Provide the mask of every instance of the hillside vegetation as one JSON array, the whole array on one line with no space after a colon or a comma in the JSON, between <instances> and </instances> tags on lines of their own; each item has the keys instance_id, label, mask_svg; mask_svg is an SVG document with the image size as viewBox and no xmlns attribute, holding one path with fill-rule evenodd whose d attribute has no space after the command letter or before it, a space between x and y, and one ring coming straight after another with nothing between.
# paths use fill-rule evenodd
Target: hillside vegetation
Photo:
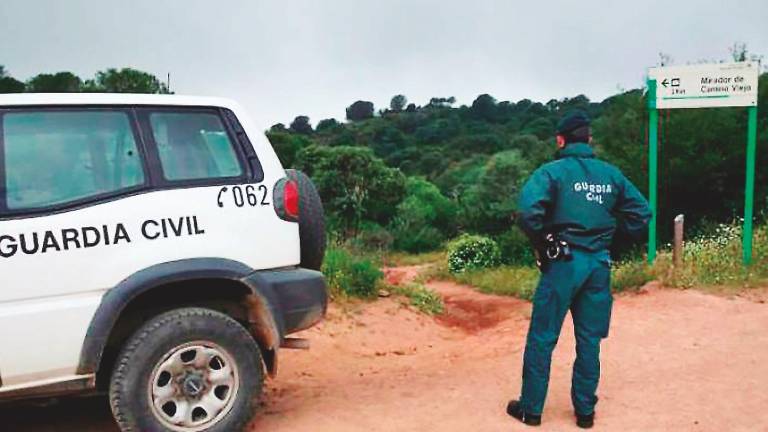
<instances>
[{"instance_id":1,"label":"hillside vegetation","mask_svg":"<svg viewBox=\"0 0 768 432\"><path fill-rule=\"evenodd\" d=\"M598 156L618 166L647 196L647 113L644 89L631 89L597 102L581 95L543 102L529 100L503 101L482 93L470 105L457 105L454 97L434 97L423 105L411 104L404 95L394 95L389 106L376 109L373 103L361 99L347 107L345 120L322 119L314 126L307 116L300 115L287 125L277 123L266 132L284 165L305 171L317 185L325 205L333 248L326 263L336 290L350 295L372 296L382 276L377 269L380 256L413 254L429 257L444 257L443 251L451 241L466 233L490 238L498 247L499 264L492 272L470 271L454 277L493 292L503 291L502 283L518 287L513 294L529 297L536 274L532 269L533 257L526 239L513 223L518 191L532 170L554 157L554 126L561 116L575 109L586 111L593 120L593 143ZM662 110L659 117L659 223L662 245L669 239L673 216L684 212L688 224L686 237L696 238L686 270L670 271L669 257L664 251L654 269L644 265L639 249L618 235L614 243L614 257L621 263L616 273L616 287L636 286L657 277L672 285L687 286L696 283L747 283L765 276L765 228L756 235L757 265L746 271L739 264L738 238L732 235L742 214L745 164L746 112L742 108ZM167 86L154 75L128 68L104 70L85 80L69 72L43 73L21 83L0 65L0 92L112 92L169 93ZM768 120L768 72L759 77L756 203L758 223L764 221L768 204ZM734 227L726 234L722 226Z\"/></svg>"},{"instance_id":2,"label":"hillside vegetation","mask_svg":"<svg viewBox=\"0 0 768 432\"><path fill-rule=\"evenodd\" d=\"M520 185L535 168L554 156L553 127L562 114L574 109L586 110L593 119L594 146L600 157L618 166L647 195L647 114L643 90L635 88L595 103L582 95L544 103L529 101L499 101L487 94L479 95L471 105L456 106L453 98L434 98L425 105L407 104L405 96L393 96L390 106L375 112L372 103L358 100L347 109L347 122L323 119L313 128L306 116L298 116L290 125L276 124L267 133L284 164L307 171L319 186L337 238L350 240L369 248L392 248L409 252L432 251L464 231L491 236L498 241L506 262L524 264L532 261L511 221ZM659 224L663 238L668 237L674 215L684 212L692 235L715 223L729 222L742 215L746 137L746 112L742 108L667 110L660 114L660 135ZM768 74L760 75L756 196L757 210L766 209L768 171L760 168L768 165ZM616 239L619 247L627 243L621 238Z\"/></svg>"}]
</instances>

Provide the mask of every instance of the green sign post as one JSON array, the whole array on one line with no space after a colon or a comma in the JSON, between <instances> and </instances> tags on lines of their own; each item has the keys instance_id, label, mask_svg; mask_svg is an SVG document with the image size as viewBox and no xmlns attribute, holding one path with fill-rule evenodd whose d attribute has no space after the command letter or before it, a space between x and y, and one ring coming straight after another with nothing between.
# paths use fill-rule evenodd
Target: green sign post
<instances>
[{"instance_id":1,"label":"green sign post","mask_svg":"<svg viewBox=\"0 0 768 432\"><path fill-rule=\"evenodd\" d=\"M657 249L656 241L657 231L657 180L658 158L657 154L658 146L658 111L656 107L656 80L648 80L648 91L647 95L649 114L649 132L648 136L649 142L648 170L649 182L649 203L652 215L649 224L648 251L647 256L650 264L655 260Z\"/></svg>"},{"instance_id":2,"label":"green sign post","mask_svg":"<svg viewBox=\"0 0 768 432\"><path fill-rule=\"evenodd\" d=\"M648 251L647 255L649 264L654 261L657 253L657 209L658 155L658 109L746 106L748 111L745 193L743 236L743 263L748 266L752 260L754 194L757 124L757 95L759 63L743 62L736 63L653 68L649 70L647 101L649 116L648 136L649 140L648 172L649 178L649 199L652 215L649 225Z\"/></svg>"},{"instance_id":3,"label":"green sign post","mask_svg":"<svg viewBox=\"0 0 768 432\"><path fill-rule=\"evenodd\" d=\"M751 264L752 256L753 226L754 185L755 179L756 151L757 121L757 106L748 107L748 118L747 141L745 200L743 236L743 260L746 265Z\"/></svg>"}]
</instances>

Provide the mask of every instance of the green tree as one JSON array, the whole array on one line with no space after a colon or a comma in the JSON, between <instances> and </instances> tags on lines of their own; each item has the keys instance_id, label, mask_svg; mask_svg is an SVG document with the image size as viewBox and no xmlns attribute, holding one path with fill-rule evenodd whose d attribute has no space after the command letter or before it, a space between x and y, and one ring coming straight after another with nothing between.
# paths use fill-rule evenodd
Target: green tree
<instances>
[{"instance_id":1,"label":"green tree","mask_svg":"<svg viewBox=\"0 0 768 432\"><path fill-rule=\"evenodd\" d=\"M434 180L435 183L445 195L459 201L465 194L478 180L483 171L489 156L481 154L477 154L459 161L453 162L439 175Z\"/></svg>"},{"instance_id":2,"label":"green tree","mask_svg":"<svg viewBox=\"0 0 768 432\"><path fill-rule=\"evenodd\" d=\"M447 238L455 233L456 225L457 205L442 194L436 186L425 179L416 177L409 177L406 184L406 197L397 209L397 215L392 223L392 232L394 236L394 244L396 248L410 252L419 252L432 250L440 246Z\"/></svg>"},{"instance_id":3,"label":"green tree","mask_svg":"<svg viewBox=\"0 0 768 432\"><path fill-rule=\"evenodd\" d=\"M356 235L362 222L369 221L384 225L390 222L405 194L405 176L397 169L389 168L367 148L343 146L333 147L323 147L312 145L298 152L296 167L307 173L314 181L322 198L331 223L339 228L343 236L350 237Z\"/></svg>"},{"instance_id":4,"label":"green tree","mask_svg":"<svg viewBox=\"0 0 768 432\"><path fill-rule=\"evenodd\" d=\"M19 93L24 92L25 88L24 83L10 76L4 66L0 64L0 93Z\"/></svg>"},{"instance_id":5,"label":"green tree","mask_svg":"<svg viewBox=\"0 0 768 432\"><path fill-rule=\"evenodd\" d=\"M313 144L307 136L292 134L285 132L277 132L269 131L267 136L283 166L286 167L291 167L295 166L297 154L301 150Z\"/></svg>"},{"instance_id":6,"label":"green tree","mask_svg":"<svg viewBox=\"0 0 768 432\"><path fill-rule=\"evenodd\" d=\"M319 122L316 127L316 132L331 132L342 125L339 122L333 118L328 119L324 119Z\"/></svg>"},{"instance_id":7,"label":"green tree","mask_svg":"<svg viewBox=\"0 0 768 432\"><path fill-rule=\"evenodd\" d=\"M452 96L447 98L443 97L435 97L431 98L429 104L426 106L429 108L444 108L449 107L456 102L456 98Z\"/></svg>"},{"instance_id":8,"label":"green tree","mask_svg":"<svg viewBox=\"0 0 768 432\"><path fill-rule=\"evenodd\" d=\"M496 133L482 133L480 134L464 135L453 141L456 149L461 150L468 154L474 154L479 153L492 154L501 150L505 143L504 137Z\"/></svg>"},{"instance_id":9,"label":"green tree","mask_svg":"<svg viewBox=\"0 0 768 432\"><path fill-rule=\"evenodd\" d=\"M731 56L734 62L743 62L748 60L748 51L746 43L735 42L730 48Z\"/></svg>"},{"instance_id":10,"label":"green tree","mask_svg":"<svg viewBox=\"0 0 768 432\"><path fill-rule=\"evenodd\" d=\"M473 102L470 111L475 117L491 122L496 119L497 108L496 101L493 97L487 94L481 94Z\"/></svg>"},{"instance_id":11,"label":"green tree","mask_svg":"<svg viewBox=\"0 0 768 432\"><path fill-rule=\"evenodd\" d=\"M130 68L125 68L119 69L111 68L104 71L97 72L94 79L86 81L83 86L83 90L87 92L122 93L165 94L169 94L170 92L166 85L155 76L146 72Z\"/></svg>"},{"instance_id":12,"label":"green tree","mask_svg":"<svg viewBox=\"0 0 768 432\"><path fill-rule=\"evenodd\" d=\"M366 130L362 137L365 142L374 152L377 156L386 160L390 156L398 154L398 150L403 149L406 143L405 136L400 130L386 122L382 122L374 125L369 129Z\"/></svg>"},{"instance_id":13,"label":"green tree","mask_svg":"<svg viewBox=\"0 0 768 432\"><path fill-rule=\"evenodd\" d=\"M646 129L647 125L645 99L640 90L634 90L611 97L604 103L608 106L602 116L593 122L593 144L603 157L619 167L630 180L643 190L647 189L647 174L645 170L647 147Z\"/></svg>"},{"instance_id":14,"label":"green tree","mask_svg":"<svg viewBox=\"0 0 768 432\"><path fill-rule=\"evenodd\" d=\"M404 95L400 94L393 97L390 102L390 109L394 112L402 112L405 107L407 103L407 99Z\"/></svg>"},{"instance_id":15,"label":"green tree","mask_svg":"<svg viewBox=\"0 0 768 432\"><path fill-rule=\"evenodd\" d=\"M518 150L508 150L494 155L485 165L477 183L470 188L461 203L465 222L470 228L478 232L493 234L498 234L509 228L516 209L516 204L519 191L531 171L531 167Z\"/></svg>"},{"instance_id":16,"label":"green tree","mask_svg":"<svg viewBox=\"0 0 768 432\"><path fill-rule=\"evenodd\" d=\"M281 159L291 167L299 157L303 166L313 168L313 163L298 154L309 156L323 149L341 146L354 146L360 150L369 149L389 167L434 183L445 196L459 206L459 212L450 225L454 228L493 235L509 256L523 256L527 246L518 232L509 229L518 187L532 169L552 159L555 149L552 129L563 113L577 107L586 110L593 119L594 147L599 157L619 167L644 192L647 188L647 111L642 89L621 92L597 104L582 95L549 100L546 104L524 99L516 102L495 100L489 95L479 95L471 106L452 107L446 98L433 98L423 107L410 104L396 115L373 116L373 104L360 101L356 108L364 107L352 122L321 121L311 137L283 128L270 130L269 135ZM659 227L672 226L667 222L678 212L685 212L694 229L698 220L726 221L740 214L743 204L743 187L746 114L744 109L660 110L659 183ZM404 219L413 227L419 205L410 197L401 209L385 200L362 199L352 187L349 194L330 195L334 201L333 219L342 230L350 217L341 218L342 210L352 212L366 226L376 227L375 234L383 239L391 234L398 234L394 223L379 222L396 210L399 218L407 209L410 216ZM759 169L768 165L768 121L762 121L768 110L768 74L761 74L758 91L758 140L756 182L756 201L764 206L768 201L768 170ZM413 242L434 241L450 234L432 226L433 231L425 230ZM359 159L345 153L340 167ZM337 177L344 171L329 164L327 170ZM740 58L752 58L751 54L739 53ZM350 230L355 231L357 222L350 222Z\"/></svg>"},{"instance_id":17,"label":"green tree","mask_svg":"<svg viewBox=\"0 0 768 432\"><path fill-rule=\"evenodd\" d=\"M459 134L460 130L460 119L455 116L449 116L447 117L439 118L434 121L425 124L417 128L414 132L414 138L421 143L435 144L446 140Z\"/></svg>"},{"instance_id":18,"label":"green tree","mask_svg":"<svg viewBox=\"0 0 768 432\"><path fill-rule=\"evenodd\" d=\"M515 149L521 152L522 156L527 160L532 167L537 167L542 164L551 160L554 156L555 150L554 140L540 140L537 136L521 134L513 137L509 144L509 149Z\"/></svg>"},{"instance_id":19,"label":"green tree","mask_svg":"<svg viewBox=\"0 0 768 432\"><path fill-rule=\"evenodd\" d=\"M52 74L39 74L29 80L26 85L26 91L33 93L73 93L81 91L82 81L79 77L70 72L64 71Z\"/></svg>"},{"instance_id":20,"label":"green tree","mask_svg":"<svg viewBox=\"0 0 768 432\"><path fill-rule=\"evenodd\" d=\"M360 121L372 118L374 113L374 106L372 102L360 100L355 102L346 109L346 118L351 121Z\"/></svg>"},{"instance_id":21,"label":"green tree","mask_svg":"<svg viewBox=\"0 0 768 432\"><path fill-rule=\"evenodd\" d=\"M296 117L290 125L290 130L296 133L306 135L312 134L314 131L310 123L310 120L308 116L301 115Z\"/></svg>"},{"instance_id":22,"label":"green tree","mask_svg":"<svg viewBox=\"0 0 768 432\"><path fill-rule=\"evenodd\" d=\"M533 135L540 139L545 139L549 137L553 137L555 128L553 122L549 118L543 117L538 117L527 123L523 128L521 132L522 134L526 134Z\"/></svg>"}]
</instances>

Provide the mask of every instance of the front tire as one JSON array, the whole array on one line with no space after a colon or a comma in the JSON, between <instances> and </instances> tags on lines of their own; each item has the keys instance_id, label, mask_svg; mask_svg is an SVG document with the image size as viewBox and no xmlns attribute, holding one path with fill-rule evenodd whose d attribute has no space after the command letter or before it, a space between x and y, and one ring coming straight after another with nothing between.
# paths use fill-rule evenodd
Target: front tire
<instances>
[{"instance_id":1,"label":"front tire","mask_svg":"<svg viewBox=\"0 0 768 432\"><path fill-rule=\"evenodd\" d=\"M262 390L264 378L261 355L258 346L245 328L227 315L203 308L182 308L159 315L138 329L128 341L119 355L111 378L109 395L112 411L121 430L125 432L159 432L163 431L186 432L225 432L242 430L253 415Z\"/></svg>"}]
</instances>

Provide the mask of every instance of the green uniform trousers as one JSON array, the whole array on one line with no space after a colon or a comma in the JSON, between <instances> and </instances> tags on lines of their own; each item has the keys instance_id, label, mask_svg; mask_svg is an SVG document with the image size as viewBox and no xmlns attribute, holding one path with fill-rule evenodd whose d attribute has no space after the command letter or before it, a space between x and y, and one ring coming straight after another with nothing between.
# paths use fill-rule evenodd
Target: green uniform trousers
<instances>
[{"instance_id":1,"label":"green uniform trousers","mask_svg":"<svg viewBox=\"0 0 768 432\"><path fill-rule=\"evenodd\" d=\"M586 415L593 413L597 400L596 392L600 374L599 352L601 339L608 335L612 305L612 295L610 291L610 259L607 251L591 252L574 249L572 260L552 262L542 274L533 301L533 310L524 354L523 381L520 401L526 413L538 415L542 413L548 387L552 351L556 345L566 313L570 310L573 319L576 342L576 358L573 368L571 397L576 413Z\"/></svg>"}]
</instances>

